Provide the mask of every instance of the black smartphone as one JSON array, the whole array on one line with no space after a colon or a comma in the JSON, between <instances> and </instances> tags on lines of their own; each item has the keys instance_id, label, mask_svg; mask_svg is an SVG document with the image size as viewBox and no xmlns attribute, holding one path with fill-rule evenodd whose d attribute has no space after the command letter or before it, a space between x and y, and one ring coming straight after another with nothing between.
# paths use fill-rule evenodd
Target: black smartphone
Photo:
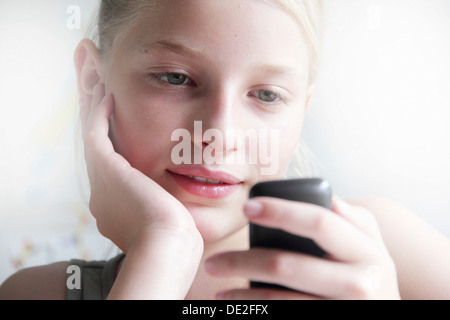
<instances>
[{"instance_id":1,"label":"black smartphone","mask_svg":"<svg viewBox=\"0 0 450 320\"><path fill-rule=\"evenodd\" d=\"M257 183L251 188L249 196L251 198L261 196L273 197L302 202L318 205L326 208L331 209L332 197L331 187L328 181L320 178L302 178L300 179L295 179L268 181ZM320 257L324 255L325 251L320 248L313 240L288 233L282 230L265 227L250 223L250 247L274 248L304 253ZM280 288L292 290L278 285L251 281L250 284L253 288L259 287Z\"/></svg>"}]
</instances>

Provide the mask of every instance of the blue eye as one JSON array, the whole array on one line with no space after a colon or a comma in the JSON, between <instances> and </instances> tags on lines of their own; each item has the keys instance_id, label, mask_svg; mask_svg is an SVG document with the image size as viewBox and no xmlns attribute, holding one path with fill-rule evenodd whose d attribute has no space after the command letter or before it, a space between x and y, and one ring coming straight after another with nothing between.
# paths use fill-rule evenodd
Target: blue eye
<instances>
[{"instance_id":1,"label":"blue eye","mask_svg":"<svg viewBox=\"0 0 450 320\"><path fill-rule=\"evenodd\" d=\"M173 73L167 72L169 73L161 73L153 74L154 77L171 85L178 86L187 84L191 81L186 75L179 73Z\"/></svg>"},{"instance_id":2,"label":"blue eye","mask_svg":"<svg viewBox=\"0 0 450 320\"><path fill-rule=\"evenodd\" d=\"M263 101L266 102L272 102L276 101L279 97L277 94L271 91L267 90L259 90L258 93L258 98Z\"/></svg>"},{"instance_id":3,"label":"blue eye","mask_svg":"<svg viewBox=\"0 0 450 320\"><path fill-rule=\"evenodd\" d=\"M185 83L188 78L187 76L182 74L176 73L168 73L166 74L167 80L168 82L173 85L181 85Z\"/></svg>"}]
</instances>

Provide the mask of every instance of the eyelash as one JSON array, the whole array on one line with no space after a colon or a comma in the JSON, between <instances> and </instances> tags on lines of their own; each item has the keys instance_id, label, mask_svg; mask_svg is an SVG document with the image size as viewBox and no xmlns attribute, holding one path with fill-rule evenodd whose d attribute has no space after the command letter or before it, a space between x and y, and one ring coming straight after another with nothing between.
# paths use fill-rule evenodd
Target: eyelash
<instances>
[{"instance_id":1,"label":"eyelash","mask_svg":"<svg viewBox=\"0 0 450 320\"><path fill-rule=\"evenodd\" d=\"M192 86L196 83L186 75L182 73L174 72L166 72L164 73L152 73L148 75L150 79L155 80L169 87L173 87ZM265 104L277 104L281 102L286 103L286 99L283 95L276 91L265 89L257 89L259 90L254 90L249 93L249 96L254 96L260 101ZM171 84L167 78L170 75L180 75L186 78L183 83L177 84ZM264 92L275 95L274 101L265 101L260 98L259 95L262 92ZM162 79L166 78L167 80ZM256 94L253 93L256 92Z\"/></svg>"},{"instance_id":2,"label":"eyelash","mask_svg":"<svg viewBox=\"0 0 450 320\"><path fill-rule=\"evenodd\" d=\"M163 73L155 73L149 74L149 76L152 80L156 80L165 85L173 87L189 85L192 85L193 82L189 77L182 73L172 72L167 72ZM164 77L168 77L170 75L180 75L186 77L186 80L190 80L188 84L184 83L185 81L183 83L175 85L176 84L172 84L167 80L163 80Z\"/></svg>"},{"instance_id":3,"label":"eyelash","mask_svg":"<svg viewBox=\"0 0 450 320\"><path fill-rule=\"evenodd\" d=\"M278 92L273 90L263 89L257 89L259 90L255 90L251 91L249 95L252 96L256 97L261 103L273 105L278 104L281 102L286 103L286 100L284 96ZM272 101L264 101L264 100L260 98L259 94L261 93L263 92L275 95L275 99Z\"/></svg>"}]
</instances>

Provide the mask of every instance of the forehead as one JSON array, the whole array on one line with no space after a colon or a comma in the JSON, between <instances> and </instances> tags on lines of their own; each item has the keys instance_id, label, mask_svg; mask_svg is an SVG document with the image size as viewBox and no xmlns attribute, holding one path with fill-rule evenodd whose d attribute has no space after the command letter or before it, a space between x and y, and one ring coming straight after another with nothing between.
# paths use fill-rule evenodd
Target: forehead
<instances>
[{"instance_id":1,"label":"forehead","mask_svg":"<svg viewBox=\"0 0 450 320\"><path fill-rule=\"evenodd\" d=\"M181 54L189 52L186 48L192 49L190 53L200 52L204 55L213 55L217 62L234 56L238 59L249 59L265 61L272 60L278 66L282 62L302 65L307 64L308 58L307 44L300 26L294 18L271 1L253 0L186 0L180 1L172 0L158 1L158 5L143 12L138 20L123 32L120 41L122 50L141 52L149 48L165 48L164 43L181 44L177 48L172 46L173 51L177 51Z\"/></svg>"}]
</instances>

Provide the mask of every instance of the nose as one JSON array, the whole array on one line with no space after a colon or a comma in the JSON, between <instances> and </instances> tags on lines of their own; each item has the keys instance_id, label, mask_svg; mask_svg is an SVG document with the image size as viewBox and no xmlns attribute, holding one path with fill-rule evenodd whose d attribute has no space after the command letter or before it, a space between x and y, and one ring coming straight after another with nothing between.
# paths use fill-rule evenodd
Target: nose
<instances>
[{"instance_id":1,"label":"nose","mask_svg":"<svg viewBox=\"0 0 450 320\"><path fill-rule=\"evenodd\" d=\"M239 118L239 105L239 100L238 96L231 87L222 86L213 90L204 96L195 115L195 132L193 136L193 143L195 148L201 148L202 152L207 148L213 157L225 159L225 157L229 156L238 151L239 143L236 138L235 134L241 122ZM202 133L198 134L201 128Z\"/></svg>"}]
</instances>

